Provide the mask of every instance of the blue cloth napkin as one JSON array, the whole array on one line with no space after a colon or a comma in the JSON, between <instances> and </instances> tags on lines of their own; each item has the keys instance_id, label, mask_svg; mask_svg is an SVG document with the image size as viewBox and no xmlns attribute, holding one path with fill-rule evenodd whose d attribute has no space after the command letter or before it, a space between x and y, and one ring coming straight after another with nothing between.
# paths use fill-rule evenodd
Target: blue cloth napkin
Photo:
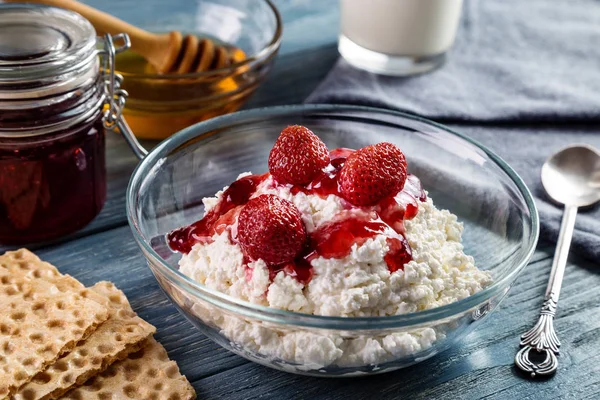
<instances>
[{"instance_id":1,"label":"blue cloth napkin","mask_svg":"<svg viewBox=\"0 0 600 400\"><path fill-rule=\"evenodd\" d=\"M586 143L600 149L600 1L594 0L465 0L463 15L456 42L446 66L430 73L407 78L381 76L358 70L340 59L321 85L308 97L307 102L357 104L407 111L444 123L482 142L506 160L521 176L533 192L540 212L542 238L557 240L562 209L551 204L544 194L539 177L543 161L558 149L574 143ZM590 259L600 259L600 206L578 215L573 250Z\"/></svg>"}]
</instances>

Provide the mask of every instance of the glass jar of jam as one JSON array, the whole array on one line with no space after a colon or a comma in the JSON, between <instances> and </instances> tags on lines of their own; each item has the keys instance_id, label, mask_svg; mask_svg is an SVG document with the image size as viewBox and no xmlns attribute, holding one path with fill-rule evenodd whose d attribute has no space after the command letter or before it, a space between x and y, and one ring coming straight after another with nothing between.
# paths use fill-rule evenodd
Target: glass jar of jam
<instances>
[{"instance_id":1,"label":"glass jar of jam","mask_svg":"<svg viewBox=\"0 0 600 400\"><path fill-rule=\"evenodd\" d=\"M124 102L124 96L118 94L118 83L112 70L115 52L112 37L96 38L94 29L88 21L76 13L57 8L38 6L1 4L0 9L0 243L7 244L29 243L53 239L75 231L90 222L102 209L106 196L105 146L105 128L108 119L118 118L117 107ZM126 42L121 51L129 45L125 35L118 36Z\"/></svg>"}]
</instances>

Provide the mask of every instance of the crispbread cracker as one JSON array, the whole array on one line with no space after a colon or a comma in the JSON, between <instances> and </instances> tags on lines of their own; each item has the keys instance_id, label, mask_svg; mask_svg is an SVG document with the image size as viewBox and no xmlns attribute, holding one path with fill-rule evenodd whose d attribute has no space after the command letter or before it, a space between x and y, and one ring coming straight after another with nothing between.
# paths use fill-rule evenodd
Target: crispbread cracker
<instances>
[{"instance_id":1,"label":"crispbread cracker","mask_svg":"<svg viewBox=\"0 0 600 400\"><path fill-rule=\"evenodd\" d=\"M180 374L177 364L169 359L166 350L153 338L149 338L145 347L139 351L131 354L125 359L115 363L99 375L87 381L84 385L69 392L61 398L75 400L94 400L106 398L114 400L127 399L166 400L172 399L185 400L196 399L195 391L185 377Z\"/></svg>"},{"instance_id":2,"label":"crispbread cracker","mask_svg":"<svg viewBox=\"0 0 600 400\"><path fill-rule=\"evenodd\" d=\"M148 338L155 332L155 327L138 317L131 308L125 295L110 282L100 282L90 288L90 292L101 298L96 300L105 299L108 305L109 319L100 325L85 341L81 342L69 353L59 359L55 363L33 377L32 381L22 386L14 396L12 400L41 400L58 398L70 389L80 385L90 378L105 370L111 364L126 357L131 353L138 351Z\"/></svg>"},{"instance_id":3,"label":"crispbread cracker","mask_svg":"<svg viewBox=\"0 0 600 400\"><path fill-rule=\"evenodd\" d=\"M30 380L33 376L53 362L62 354L70 351L78 341L86 338L98 325L106 320L108 316L106 307L92 300L86 298L80 283L70 277L60 275L56 269L49 264L41 262L36 256L25 250L9 252L0 257L0 345L0 399L5 399L19 387Z\"/></svg>"}]
</instances>

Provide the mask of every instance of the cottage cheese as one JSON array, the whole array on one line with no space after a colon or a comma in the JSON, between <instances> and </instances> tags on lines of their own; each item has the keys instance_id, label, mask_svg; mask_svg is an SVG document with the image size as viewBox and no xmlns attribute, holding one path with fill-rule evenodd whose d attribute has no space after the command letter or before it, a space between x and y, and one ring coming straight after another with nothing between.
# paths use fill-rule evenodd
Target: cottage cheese
<instances>
[{"instance_id":1,"label":"cottage cheese","mask_svg":"<svg viewBox=\"0 0 600 400\"><path fill-rule=\"evenodd\" d=\"M379 235L369 239L360 246L354 245L349 255L342 259L316 258L311 262L314 276L306 286L280 271L271 282L267 265L261 260L243 266L243 255L239 245L231 242L227 232L215 236L211 244L197 244L180 261L180 271L200 283L229 295L252 303L290 311L327 316L359 317L397 315L429 309L457 301L478 292L491 283L490 274L477 270L472 257L464 254L461 241L462 225L448 210L438 210L429 198L420 204L416 217L405 222L406 237L413 251L413 259L400 270L390 273L383 256L389 251L385 236ZM241 319L198 306L196 310L206 321L214 325L239 348L246 352L254 352L271 358L302 365L307 369L322 368L333 364L341 367L383 363L398 357L418 353L430 347L443 332L429 328L374 337L362 336L349 338L338 335L310 333L305 330L287 330ZM330 220L343 209L343 199L331 194L326 198L302 193L292 194L286 186L275 187L270 178L262 183L255 195L272 193L292 202L298 207L309 232ZM222 192L215 197L204 200L207 211L216 205Z\"/></svg>"}]
</instances>

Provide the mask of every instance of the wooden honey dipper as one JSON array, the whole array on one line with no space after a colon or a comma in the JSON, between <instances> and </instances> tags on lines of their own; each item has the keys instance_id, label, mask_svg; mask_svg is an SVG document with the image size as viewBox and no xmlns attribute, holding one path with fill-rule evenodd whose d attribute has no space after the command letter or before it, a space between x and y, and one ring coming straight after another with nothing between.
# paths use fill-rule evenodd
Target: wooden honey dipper
<instances>
[{"instance_id":1,"label":"wooden honey dipper","mask_svg":"<svg viewBox=\"0 0 600 400\"><path fill-rule=\"evenodd\" d=\"M27 2L59 7L75 11L90 21L95 28L98 35L110 34L127 33L132 41L131 50L142 56L160 73L174 73L181 74L208 71L228 66L241 61L246 58L245 53L239 48L228 48L217 45L210 39L197 37L189 34L184 37L180 32L174 31L163 34L158 34L149 32L127 23L111 15L74 0L26 0ZM24 0L4 0L8 2L20 2Z\"/></svg>"}]
</instances>

